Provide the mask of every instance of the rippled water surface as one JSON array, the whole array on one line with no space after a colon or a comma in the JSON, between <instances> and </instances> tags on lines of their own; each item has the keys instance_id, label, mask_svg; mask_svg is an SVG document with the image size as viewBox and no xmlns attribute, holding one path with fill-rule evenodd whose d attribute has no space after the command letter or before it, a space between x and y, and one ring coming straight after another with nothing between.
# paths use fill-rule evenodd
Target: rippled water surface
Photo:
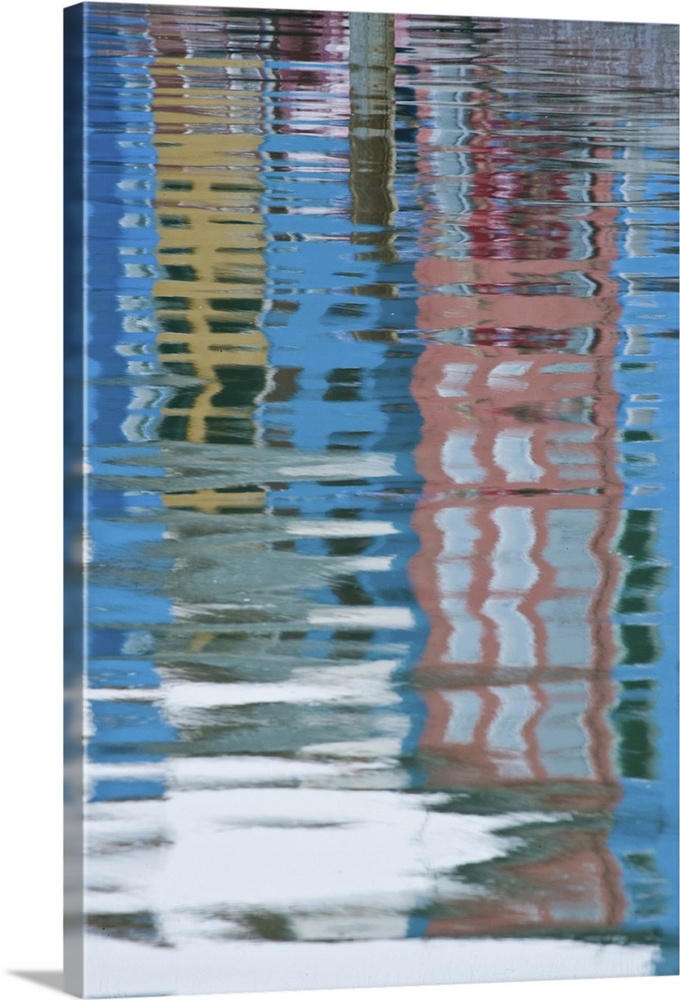
<instances>
[{"instance_id":1,"label":"rippled water surface","mask_svg":"<svg viewBox=\"0 0 680 1000\"><path fill-rule=\"evenodd\" d=\"M87 985L94 995L677 973L676 302L677 30L666 27L92 4L87 6L88 376Z\"/></svg>"}]
</instances>

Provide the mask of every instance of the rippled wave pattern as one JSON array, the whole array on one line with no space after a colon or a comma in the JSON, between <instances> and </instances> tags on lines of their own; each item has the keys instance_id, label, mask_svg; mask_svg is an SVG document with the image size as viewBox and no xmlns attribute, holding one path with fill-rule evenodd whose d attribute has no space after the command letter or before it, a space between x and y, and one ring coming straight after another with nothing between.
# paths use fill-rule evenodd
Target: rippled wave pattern
<instances>
[{"instance_id":1,"label":"rippled wave pattern","mask_svg":"<svg viewBox=\"0 0 680 1000\"><path fill-rule=\"evenodd\" d=\"M87 984L92 995L677 973L677 350L677 32L672 27L92 4L87 6L88 366Z\"/></svg>"}]
</instances>

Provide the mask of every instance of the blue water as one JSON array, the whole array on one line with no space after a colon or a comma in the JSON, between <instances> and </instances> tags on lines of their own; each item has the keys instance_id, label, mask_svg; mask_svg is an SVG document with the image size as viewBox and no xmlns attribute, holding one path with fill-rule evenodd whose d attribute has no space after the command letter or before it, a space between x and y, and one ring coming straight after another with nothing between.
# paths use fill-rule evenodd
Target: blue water
<instances>
[{"instance_id":1,"label":"blue water","mask_svg":"<svg viewBox=\"0 0 680 1000\"><path fill-rule=\"evenodd\" d=\"M670 27L647 26L87 4L86 11L87 330L86 434L87 635L86 984L91 995L677 973L677 35Z\"/></svg>"}]
</instances>

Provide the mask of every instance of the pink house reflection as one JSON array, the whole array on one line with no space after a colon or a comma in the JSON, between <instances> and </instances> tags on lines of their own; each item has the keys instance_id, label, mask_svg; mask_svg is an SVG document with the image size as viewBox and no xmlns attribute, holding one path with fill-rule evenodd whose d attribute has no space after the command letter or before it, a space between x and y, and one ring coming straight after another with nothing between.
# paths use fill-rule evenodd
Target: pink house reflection
<instances>
[{"instance_id":1,"label":"pink house reflection","mask_svg":"<svg viewBox=\"0 0 680 1000\"><path fill-rule=\"evenodd\" d=\"M620 794L607 715L615 695L610 671L619 654L610 616L621 568L613 549L622 490L616 467L617 403L612 376L620 306L610 268L616 254L611 173L558 168L560 137L537 134L537 123L526 121L537 151L535 170L521 164L516 123L504 120L481 89L465 96L472 109L460 123L462 156L457 211L446 216L447 191L438 191L437 164L422 158L432 196L422 242L430 248L415 267L422 294L418 302L418 328L430 338L416 366L411 390L424 420L415 462L426 483L412 522L422 544L410 567L415 596L430 619L429 641L416 671L428 712L420 744L430 788L524 791L532 808L566 811L576 823L564 836L553 836L550 851L503 867L505 888L452 907L456 914L429 922L428 935L490 934L521 927L617 926L624 916L625 902L618 867L607 845L607 830L587 826L588 813L610 814ZM446 244L455 226L463 234L456 248ZM437 127L437 106L432 106L433 129ZM427 91L420 96L427 116Z\"/></svg>"}]
</instances>

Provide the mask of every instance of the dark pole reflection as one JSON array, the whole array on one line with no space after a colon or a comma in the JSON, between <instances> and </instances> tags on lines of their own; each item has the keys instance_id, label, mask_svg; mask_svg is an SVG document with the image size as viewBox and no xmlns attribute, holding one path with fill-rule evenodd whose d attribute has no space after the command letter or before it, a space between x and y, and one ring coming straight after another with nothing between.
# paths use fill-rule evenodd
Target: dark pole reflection
<instances>
[{"instance_id":1,"label":"dark pole reflection","mask_svg":"<svg viewBox=\"0 0 680 1000\"><path fill-rule=\"evenodd\" d=\"M388 231L383 234L354 234L354 242L365 242L377 247L381 259L387 261L396 259L391 231L397 207L394 186L396 159L394 132L395 114L394 15L375 13L350 13L349 18L350 58L350 120L349 124L350 162L351 221L356 225L382 227Z\"/></svg>"}]
</instances>

